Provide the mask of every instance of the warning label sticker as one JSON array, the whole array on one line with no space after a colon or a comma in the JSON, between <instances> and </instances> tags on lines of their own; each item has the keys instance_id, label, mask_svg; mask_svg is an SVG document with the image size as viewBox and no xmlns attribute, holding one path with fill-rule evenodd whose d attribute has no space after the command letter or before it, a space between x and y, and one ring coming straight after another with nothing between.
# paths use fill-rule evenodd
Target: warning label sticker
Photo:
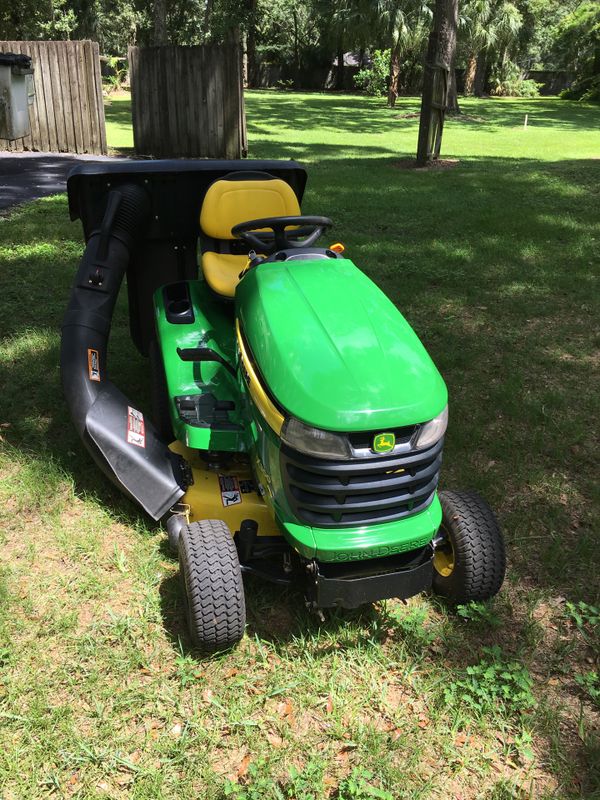
<instances>
[{"instance_id":1,"label":"warning label sticker","mask_svg":"<svg viewBox=\"0 0 600 800\"><path fill-rule=\"evenodd\" d=\"M143 413L133 408L128 406L127 437L127 442L140 447L145 448L145 426Z\"/></svg>"},{"instance_id":2,"label":"warning label sticker","mask_svg":"<svg viewBox=\"0 0 600 800\"><path fill-rule=\"evenodd\" d=\"M99 358L99 354L97 350L89 348L88 351L88 368L90 382L91 381L101 382L100 371Z\"/></svg>"},{"instance_id":3,"label":"warning label sticker","mask_svg":"<svg viewBox=\"0 0 600 800\"><path fill-rule=\"evenodd\" d=\"M242 503L241 492L239 482L236 476L232 476L218 475L223 506L226 507Z\"/></svg>"}]
</instances>

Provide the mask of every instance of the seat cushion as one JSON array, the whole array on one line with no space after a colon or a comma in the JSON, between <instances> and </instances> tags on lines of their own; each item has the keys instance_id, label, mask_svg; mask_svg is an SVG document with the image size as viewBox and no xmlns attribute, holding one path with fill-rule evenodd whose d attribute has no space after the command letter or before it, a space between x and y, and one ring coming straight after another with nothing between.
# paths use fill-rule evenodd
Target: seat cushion
<instances>
[{"instance_id":1,"label":"seat cushion","mask_svg":"<svg viewBox=\"0 0 600 800\"><path fill-rule=\"evenodd\" d=\"M217 180L208 189L201 209L200 224L203 233L215 239L232 240L231 230L234 225L254 219L283 216L296 216L301 213L297 198L292 188L283 180L274 178L265 180Z\"/></svg>"},{"instance_id":2,"label":"seat cushion","mask_svg":"<svg viewBox=\"0 0 600 800\"><path fill-rule=\"evenodd\" d=\"M202 269L205 279L212 290L223 296L233 298L235 294L235 290L239 280L239 275L248 263L248 257L244 255L236 255L219 253L208 251L202 254Z\"/></svg>"}]
</instances>

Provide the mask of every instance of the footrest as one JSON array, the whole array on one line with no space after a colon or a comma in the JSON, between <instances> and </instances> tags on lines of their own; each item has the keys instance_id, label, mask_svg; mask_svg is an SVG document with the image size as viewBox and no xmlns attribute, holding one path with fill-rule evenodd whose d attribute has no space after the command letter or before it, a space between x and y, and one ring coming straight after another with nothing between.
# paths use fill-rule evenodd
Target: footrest
<instances>
[{"instance_id":1,"label":"footrest","mask_svg":"<svg viewBox=\"0 0 600 800\"><path fill-rule=\"evenodd\" d=\"M216 430L241 430L241 426L230 421L228 413L235 410L235 402L219 400L212 394L207 392L199 395L185 395L175 397L175 403L180 419L188 425L201 428L208 428Z\"/></svg>"}]
</instances>

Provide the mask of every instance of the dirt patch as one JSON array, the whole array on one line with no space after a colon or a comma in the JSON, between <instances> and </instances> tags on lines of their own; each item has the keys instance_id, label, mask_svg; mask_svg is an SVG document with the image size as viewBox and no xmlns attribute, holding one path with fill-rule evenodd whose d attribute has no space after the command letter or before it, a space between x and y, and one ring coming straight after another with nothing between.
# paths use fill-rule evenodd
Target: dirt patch
<instances>
[{"instance_id":1,"label":"dirt patch","mask_svg":"<svg viewBox=\"0 0 600 800\"><path fill-rule=\"evenodd\" d=\"M404 159L393 162L392 166L397 169L405 170L426 171L454 168L460 163L458 159L437 159L424 166L419 166L415 159Z\"/></svg>"},{"instance_id":2,"label":"dirt patch","mask_svg":"<svg viewBox=\"0 0 600 800\"><path fill-rule=\"evenodd\" d=\"M461 122L475 122L479 123L487 121L482 116L470 115L462 113L455 113L446 112L446 120L453 120ZM420 112L413 112L411 113L406 113L394 115L393 119L411 119L420 118Z\"/></svg>"},{"instance_id":3,"label":"dirt patch","mask_svg":"<svg viewBox=\"0 0 600 800\"><path fill-rule=\"evenodd\" d=\"M446 114L446 120L450 119L454 121L461 122L468 122L483 123L487 121L484 117L460 113L458 114Z\"/></svg>"}]
</instances>

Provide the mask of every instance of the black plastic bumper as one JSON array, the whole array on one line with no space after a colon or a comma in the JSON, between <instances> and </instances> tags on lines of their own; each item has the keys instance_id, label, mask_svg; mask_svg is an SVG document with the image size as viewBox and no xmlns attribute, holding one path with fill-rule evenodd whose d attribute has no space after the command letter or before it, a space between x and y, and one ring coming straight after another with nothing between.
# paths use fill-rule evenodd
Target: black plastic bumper
<instances>
[{"instance_id":1,"label":"black plastic bumper","mask_svg":"<svg viewBox=\"0 0 600 800\"><path fill-rule=\"evenodd\" d=\"M358 574L354 571L346 571L345 565L332 565L313 562L313 574L309 584L309 600L318 608L336 607L353 608L380 600L393 598L406 599L430 588L432 581L432 563L431 550L429 547L415 566L415 560L409 565L399 564L395 570L388 562L386 571L377 571L373 574ZM369 568L368 562L364 562L363 567L365 571ZM372 564L373 569L376 565L381 570L382 564Z\"/></svg>"}]
</instances>

